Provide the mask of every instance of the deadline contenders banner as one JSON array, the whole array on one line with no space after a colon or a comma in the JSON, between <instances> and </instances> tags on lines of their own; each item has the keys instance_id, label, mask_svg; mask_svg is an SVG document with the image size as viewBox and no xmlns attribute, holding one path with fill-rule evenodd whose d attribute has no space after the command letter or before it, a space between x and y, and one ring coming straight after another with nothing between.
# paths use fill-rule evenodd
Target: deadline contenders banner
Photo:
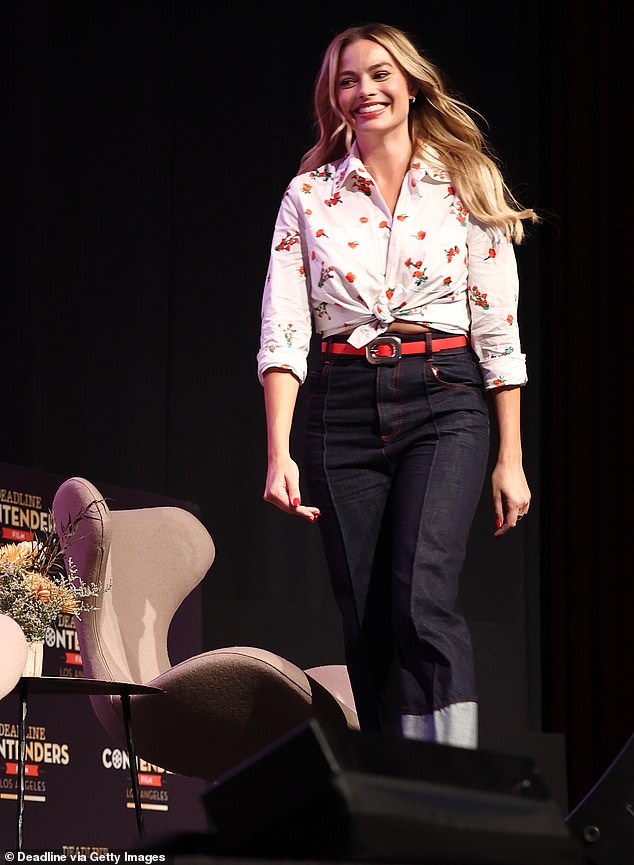
<instances>
[{"instance_id":1,"label":"deadline contenders banner","mask_svg":"<svg viewBox=\"0 0 634 865\"><path fill-rule=\"evenodd\" d=\"M137 843L138 835L127 753L116 744L99 724L87 695L30 695L28 704L23 839L23 850L57 851L70 855L106 854L112 850L130 849ZM199 780L176 775L141 760L138 775L146 835L157 837L204 830L206 825L201 796L206 784ZM50 510L55 492L65 477L0 462L0 544L32 539L52 528ZM0 848L14 850L16 838L19 703L14 693L0 701ZM44 676L83 677L82 662L73 616L62 614L46 633L43 670ZM170 657L173 664L202 650L201 598L199 588L191 594L176 614L170 633ZM179 506L199 516L197 505L147 493L104 484L90 478L103 494L112 510L156 506Z\"/></svg>"}]
</instances>

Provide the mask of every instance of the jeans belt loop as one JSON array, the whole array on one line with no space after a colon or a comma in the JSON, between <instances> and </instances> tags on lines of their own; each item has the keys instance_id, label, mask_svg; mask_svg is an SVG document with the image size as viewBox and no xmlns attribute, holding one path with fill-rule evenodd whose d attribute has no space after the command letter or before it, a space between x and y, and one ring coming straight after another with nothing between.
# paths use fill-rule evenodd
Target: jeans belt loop
<instances>
[{"instance_id":1,"label":"jeans belt loop","mask_svg":"<svg viewBox=\"0 0 634 865\"><path fill-rule=\"evenodd\" d=\"M425 332L426 354L426 359L427 363L431 363L433 360L433 341L431 332Z\"/></svg>"},{"instance_id":2,"label":"jeans belt loop","mask_svg":"<svg viewBox=\"0 0 634 865\"><path fill-rule=\"evenodd\" d=\"M400 337L389 334L386 334L375 338L365 346L365 351L366 359L370 364L377 365L394 365L399 362L402 355L402 343ZM379 348L383 344L391 347L391 355L382 355L378 354Z\"/></svg>"}]
</instances>

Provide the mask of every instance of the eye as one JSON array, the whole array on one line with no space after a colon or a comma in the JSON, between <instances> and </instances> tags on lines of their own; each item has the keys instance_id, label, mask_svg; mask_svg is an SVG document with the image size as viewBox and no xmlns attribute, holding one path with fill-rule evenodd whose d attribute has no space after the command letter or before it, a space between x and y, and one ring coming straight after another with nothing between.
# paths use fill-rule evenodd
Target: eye
<instances>
[{"instance_id":1,"label":"eye","mask_svg":"<svg viewBox=\"0 0 634 865\"><path fill-rule=\"evenodd\" d=\"M382 70L375 73L374 78L377 80L383 80L390 76L390 72L386 70Z\"/></svg>"},{"instance_id":2,"label":"eye","mask_svg":"<svg viewBox=\"0 0 634 865\"><path fill-rule=\"evenodd\" d=\"M354 85L355 81L352 77L346 77L339 80L339 87L344 88L348 88Z\"/></svg>"}]
</instances>

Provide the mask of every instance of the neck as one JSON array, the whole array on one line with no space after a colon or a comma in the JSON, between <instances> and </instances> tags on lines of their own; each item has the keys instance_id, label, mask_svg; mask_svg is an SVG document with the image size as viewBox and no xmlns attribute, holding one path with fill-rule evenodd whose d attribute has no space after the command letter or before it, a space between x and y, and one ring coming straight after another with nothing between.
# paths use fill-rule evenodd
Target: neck
<instances>
[{"instance_id":1,"label":"neck","mask_svg":"<svg viewBox=\"0 0 634 865\"><path fill-rule=\"evenodd\" d=\"M357 145L361 159L366 167L373 173L384 175L399 173L403 176L407 170L412 158L412 148L409 136L401 135L395 136L382 136L378 138L369 138L361 141L357 138Z\"/></svg>"},{"instance_id":2,"label":"neck","mask_svg":"<svg viewBox=\"0 0 634 865\"><path fill-rule=\"evenodd\" d=\"M399 198L404 177L411 162L412 153L409 138L407 141L392 139L383 136L375 142L362 141L357 144L362 161L376 184L391 214L393 215Z\"/></svg>"}]
</instances>

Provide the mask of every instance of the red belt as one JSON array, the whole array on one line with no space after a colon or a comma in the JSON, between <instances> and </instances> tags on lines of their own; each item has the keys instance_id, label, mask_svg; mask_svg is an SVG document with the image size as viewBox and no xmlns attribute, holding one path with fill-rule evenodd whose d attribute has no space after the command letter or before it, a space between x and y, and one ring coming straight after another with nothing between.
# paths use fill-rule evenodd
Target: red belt
<instances>
[{"instance_id":1,"label":"red belt","mask_svg":"<svg viewBox=\"0 0 634 865\"><path fill-rule=\"evenodd\" d=\"M402 355L423 354L427 351L427 340L403 341L395 334L385 334L374 339L365 346L357 348L346 342L322 341L321 348L323 353L351 355L365 355L367 360L371 363L377 364L394 363L398 361ZM465 335L431 339L431 347L433 352L467 346L467 339Z\"/></svg>"}]
</instances>

